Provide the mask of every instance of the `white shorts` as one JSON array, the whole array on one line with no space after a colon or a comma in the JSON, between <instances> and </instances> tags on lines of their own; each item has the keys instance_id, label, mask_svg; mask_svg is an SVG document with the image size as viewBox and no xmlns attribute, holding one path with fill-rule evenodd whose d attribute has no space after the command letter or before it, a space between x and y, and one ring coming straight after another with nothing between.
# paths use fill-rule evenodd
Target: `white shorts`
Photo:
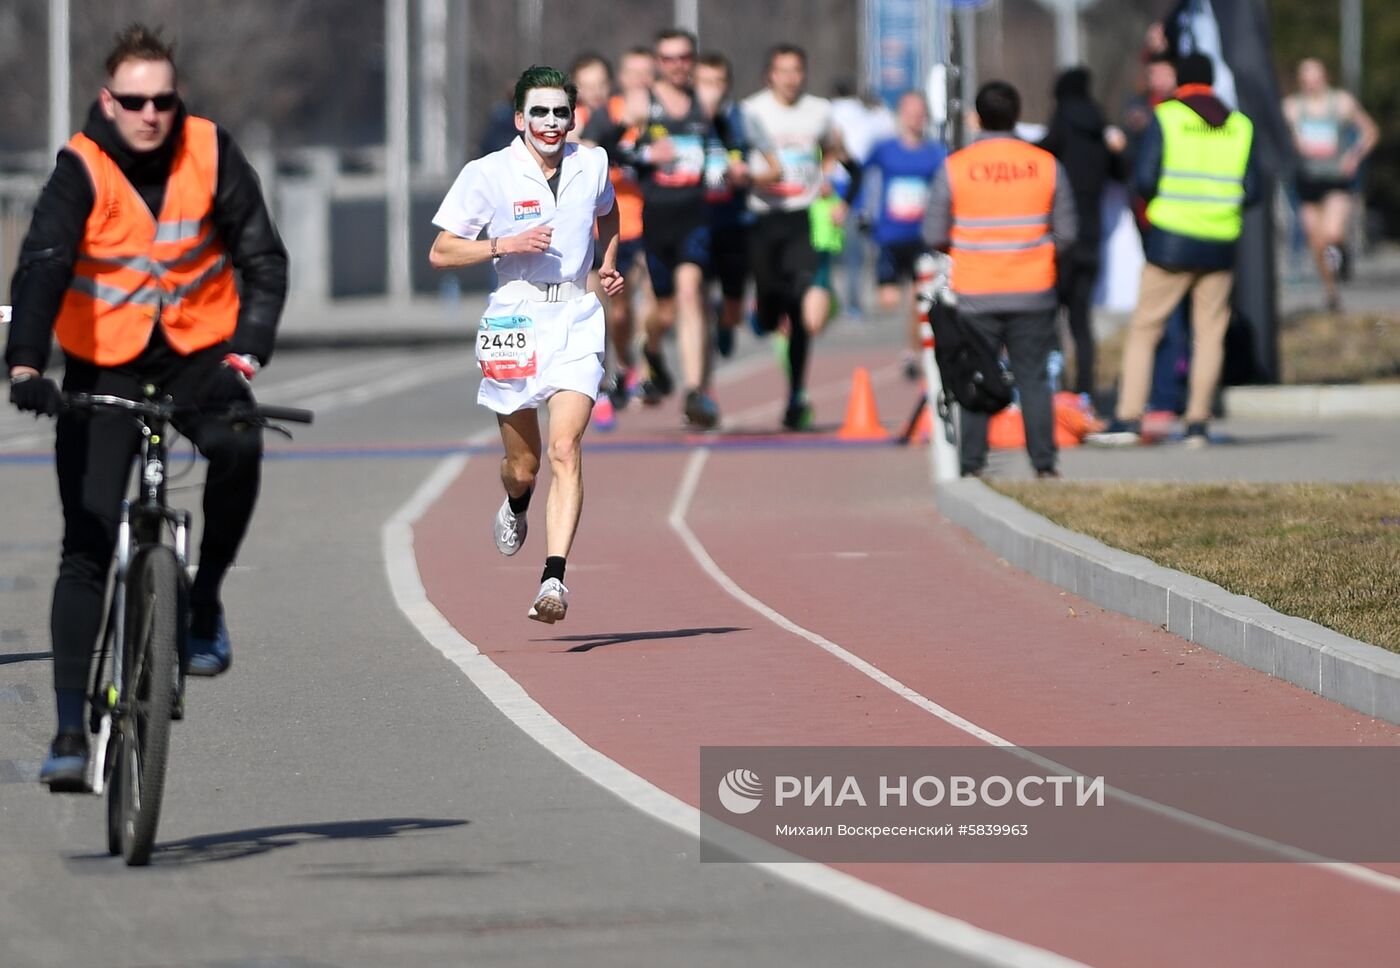
<instances>
[{"instance_id":1,"label":"white shorts","mask_svg":"<svg viewBox=\"0 0 1400 968\"><path fill-rule=\"evenodd\" d=\"M595 293L589 293L567 301L554 303L500 299L494 293L486 311L487 316L526 316L533 319L536 343L536 374L519 379L499 380L483 377L478 392L478 403L500 414L508 415L520 410L536 408L560 390L576 391L596 400L604 374L606 325L603 308Z\"/></svg>"}]
</instances>

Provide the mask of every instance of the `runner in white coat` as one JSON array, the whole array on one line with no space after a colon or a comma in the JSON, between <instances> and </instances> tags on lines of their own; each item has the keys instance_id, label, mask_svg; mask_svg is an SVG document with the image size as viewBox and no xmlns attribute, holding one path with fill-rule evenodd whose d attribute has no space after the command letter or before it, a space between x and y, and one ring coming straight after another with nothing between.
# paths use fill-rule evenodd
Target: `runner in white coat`
<instances>
[{"instance_id":1,"label":"runner in white coat","mask_svg":"<svg viewBox=\"0 0 1400 968\"><path fill-rule=\"evenodd\" d=\"M493 519L493 537L501 554L515 555L526 537L526 516L541 458L542 445L536 408L543 403L549 408L549 457L553 478L546 506L546 561L541 585L527 616L549 624L564 618L569 603L563 573L582 507L581 443L604 372L605 320L601 302L585 288L596 241L604 250L599 276L607 296L619 296L625 283L616 266L618 220L605 151L565 141L573 126L577 90L564 74L549 67L532 67L521 75L515 87L516 128L522 133L509 147L468 163L454 182L433 221L441 230L429 258L435 268L467 267L495 258L498 281L477 334L477 358L483 374L477 401L496 412L505 451L500 473L507 497Z\"/></svg>"}]
</instances>

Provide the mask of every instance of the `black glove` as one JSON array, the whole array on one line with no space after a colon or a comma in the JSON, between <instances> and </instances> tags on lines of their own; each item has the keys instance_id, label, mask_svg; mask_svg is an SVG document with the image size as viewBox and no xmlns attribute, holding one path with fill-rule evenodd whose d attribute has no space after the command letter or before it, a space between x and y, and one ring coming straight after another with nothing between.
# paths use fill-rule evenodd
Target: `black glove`
<instances>
[{"instance_id":1,"label":"black glove","mask_svg":"<svg viewBox=\"0 0 1400 968\"><path fill-rule=\"evenodd\" d=\"M240 373L224 362L213 369L200 387L197 394L197 406L202 410L215 411L227 409L232 402L251 402L253 398L249 381Z\"/></svg>"},{"instance_id":2,"label":"black glove","mask_svg":"<svg viewBox=\"0 0 1400 968\"><path fill-rule=\"evenodd\" d=\"M29 376L11 381L10 400L15 407L22 411L51 416L57 415L63 409L63 396L59 387L53 380L39 376Z\"/></svg>"}]
</instances>

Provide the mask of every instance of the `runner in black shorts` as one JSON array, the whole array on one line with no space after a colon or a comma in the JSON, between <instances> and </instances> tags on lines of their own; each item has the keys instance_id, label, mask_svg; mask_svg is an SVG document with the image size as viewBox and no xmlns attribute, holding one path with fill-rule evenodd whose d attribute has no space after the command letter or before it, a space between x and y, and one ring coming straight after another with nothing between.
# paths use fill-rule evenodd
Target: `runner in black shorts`
<instances>
[{"instance_id":1,"label":"runner in black shorts","mask_svg":"<svg viewBox=\"0 0 1400 968\"><path fill-rule=\"evenodd\" d=\"M645 353L652 375L643 388L644 402L657 402L674 388L661 351L661 338L672 325L677 325L682 374L687 390L683 411L688 425L707 430L719 425L719 409L708 394L707 331L702 288L710 253L709 218L703 177L706 146L718 128L705 113L691 89L696 50L694 36L684 30L666 30L657 37L655 49L661 76L653 87L649 113L637 143L635 158L644 196L643 235L657 307L654 325L648 325Z\"/></svg>"},{"instance_id":2,"label":"runner in black shorts","mask_svg":"<svg viewBox=\"0 0 1400 968\"><path fill-rule=\"evenodd\" d=\"M742 111L730 95L732 72L730 62L720 52L702 54L697 63L695 87L697 96L709 117L721 117L727 127L728 145L715 136L707 145L705 169L706 200L709 206L711 235L710 262L707 281L718 282L722 299L716 334L716 347L722 357L729 357L733 351L735 330L742 318L749 271L748 246L748 229L753 217L747 205L747 166L743 159L747 148L743 138Z\"/></svg>"},{"instance_id":3,"label":"runner in black shorts","mask_svg":"<svg viewBox=\"0 0 1400 968\"><path fill-rule=\"evenodd\" d=\"M877 262L878 297L882 312L900 314L908 327L909 342L904 354L905 377L916 381L921 375L918 357L921 342L913 284L916 260L926 251L921 232L931 186L947 156L943 146L927 136L928 112L923 94L913 90L902 93L897 105L897 130L895 136L876 142L865 162L865 171L878 175L881 187L879 205L872 236L880 247Z\"/></svg>"},{"instance_id":4,"label":"runner in black shorts","mask_svg":"<svg viewBox=\"0 0 1400 968\"><path fill-rule=\"evenodd\" d=\"M757 217L750 231L750 253L756 288L759 326L772 333L786 317L788 325L789 396L783 419L784 428L798 431L811 425L812 411L804 390L810 338L820 332L826 323L825 315L804 310L804 298L814 285L821 260L812 245L809 207L823 192L823 157L826 152L839 159L845 157L832 124L830 101L804 94L806 63L804 51L788 44L770 49L767 70L768 87L743 101L745 131L749 140L752 183L749 205ZM833 221L843 222L847 207L843 202L832 209Z\"/></svg>"}]
</instances>

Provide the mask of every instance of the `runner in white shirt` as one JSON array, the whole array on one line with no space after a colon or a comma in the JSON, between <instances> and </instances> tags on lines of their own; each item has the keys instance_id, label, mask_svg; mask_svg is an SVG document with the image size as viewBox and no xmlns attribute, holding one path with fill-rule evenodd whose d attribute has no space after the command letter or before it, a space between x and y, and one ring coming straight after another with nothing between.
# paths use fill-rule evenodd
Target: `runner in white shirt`
<instances>
[{"instance_id":1,"label":"runner in white shirt","mask_svg":"<svg viewBox=\"0 0 1400 968\"><path fill-rule=\"evenodd\" d=\"M785 317L788 324L789 401L782 420L785 430L805 430L812 422L812 410L804 391L810 340L826 326L828 302L820 294L823 262L813 246L809 208L826 192L823 161L827 158L846 158L832 123L830 101L804 94L807 61L802 48L782 43L769 50L766 76L768 87L742 101L745 130L749 140L753 191L749 195L749 207L756 217L749 234L758 326L765 332L774 332ZM836 225L844 223L848 201L859 183L853 181L846 193L829 211Z\"/></svg>"},{"instance_id":2,"label":"runner in white shirt","mask_svg":"<svg viewBox=\"0 0 1400 968\"><path fill-rule=\"evenodd\" d=\"M564 618L569 603L563 574L582 506L581 443L602 378L606 327L602 304L585 286L596 242L605 249L598 275L607 296L619 296L625 283L616 266L618 220L605 150L565 141L575 122L576 89L563 73L548 67L532 67L521 75L515 87L515 124L521 135L510 146L467 164L454 182L433 221L441 229L429 257L435 268L464 267L495 259L498 281L478 331L477 356L483 375L477 401L497 413L505 453L500 472L507 497L493 519L493 537L501 554L515 555L527 535L526 514L541 461L542 445L536 408L543 402L549 409L549 456L553 477L546 508L546 562L540 588L527 617L550 624Z\"/></svg>"}]
</instances>

